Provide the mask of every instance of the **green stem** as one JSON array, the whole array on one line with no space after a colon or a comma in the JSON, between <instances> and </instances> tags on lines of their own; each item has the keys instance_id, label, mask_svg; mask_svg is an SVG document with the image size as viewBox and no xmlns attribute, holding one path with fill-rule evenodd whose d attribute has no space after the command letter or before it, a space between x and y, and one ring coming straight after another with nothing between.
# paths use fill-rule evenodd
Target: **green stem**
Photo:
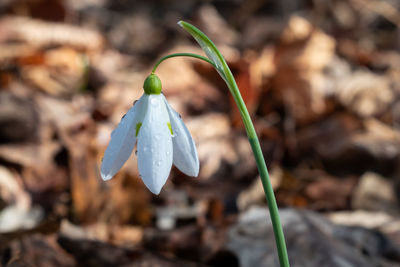
<instances>
[{"instance_id":1,"label":"green stem","mask_svg":"<svg viewBox=\"0 0 400 267\"><path fill-rule=\"evenodd\" d=\"M169 58L175 57L179 57L181 56L186 57L190 57L199 59L204 61L210 64L215 68L216 68L215 64L210 60L207 58L203 56L191 53L175 53L163 57L157 62L152 70L152 73L154 73L159 65L160 65L160 63Z\"/></svg>"},{"instance_id":2,"label":"green stem","mask_svg":"<svg viewBox=\"0 0 400 267\"><path fill-rule=\"evenodd\" d=\"M280 265L282 267L290 267L287 251L283 230L281 223L278 209L273 189L271 183L268 171L257 135L252 121L234 78L229 68L225 72L228 86L232 93L241 115L251 147L252 147L253 152L260 175L268 206L273 227Z\"/></svg>"},{"instance_id":3,"label":"green stem","mask_svg":"<svg viewBox=\"0 0 400 267\"><path fill-rule=\"evenodd\" d=\"M218 71L222 71L226 82L234 98L240 112L246 131L255 159L262 182L269 209L274 232L280 265L282 267L290 267L284 235L280 219L278 208L266 165L258 138L252 121L232 73L224 60L222 65L218 68L215 63L210 60L209 59L199 55L188 53L178 53L165 56L158 61L153 69L152 73L154 73L159 64L168 58L180 56L186 56L200 59L209 63L215 67Z\"/></svg>"}]
</instances>

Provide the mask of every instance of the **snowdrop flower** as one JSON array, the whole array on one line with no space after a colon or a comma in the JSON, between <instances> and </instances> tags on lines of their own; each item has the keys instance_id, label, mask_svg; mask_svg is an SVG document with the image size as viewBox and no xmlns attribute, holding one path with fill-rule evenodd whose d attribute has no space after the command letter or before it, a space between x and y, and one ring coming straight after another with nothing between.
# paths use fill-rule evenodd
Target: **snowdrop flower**
<instances>
[{"instance_id":1,"label":"snowdrop flower","mask_svg":"<svg viewBox=\"0 0 400 267\"><path fill-rule=\"evenodd\" d=\"M184 124L179 114L171 108L163 94L161 94L161 81L156 75L152 74L146 78L143 88L145 92L140 98L121 120L118 126L111 134L111 140L105 152L101 167L101 175L104 180L109 180L116 174L130 156L137 140L137 153L139 173L143 181L150 191L155 194L159 194L161 189L166 182L173 164L181 171L189 176L197 176L199 171L199 162L195 144L187 128Z\"/></svg>"}]
</instances>

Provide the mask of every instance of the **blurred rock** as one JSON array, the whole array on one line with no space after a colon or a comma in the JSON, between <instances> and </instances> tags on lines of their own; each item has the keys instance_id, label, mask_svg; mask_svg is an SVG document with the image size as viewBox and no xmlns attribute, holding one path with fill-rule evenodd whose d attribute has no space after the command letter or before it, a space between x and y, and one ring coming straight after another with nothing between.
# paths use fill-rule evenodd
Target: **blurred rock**
<instances>
[{"instance_id":1,"label":"blurred rock","mask_svg":"<svg viewBox=\"0 0 400 267\"><path fill-rule=\"evenodd\" d=\"M0 91L0 143L20 142L33 141L37 136L37 131L39 120L37 111L33 101L29 99L19 97L10 92L4 91Z\"/></svg>"},{"instance_id":2,"label":"blurred rock","mask_svg":"<svg viewBox=\"0 0 400 267\"><path fill-rule=\"evenodd\" d=\"M352 197L352 205L354 209L362 209L372 211L383 211L391 213L398 213L398 201L397 201L394 183L390 180L378 174L370 172L368 172L362 175Z\"/></svg>"},{"instance_id":3,"label":"blurred rock","mask_svg":"<svg viewBox=\"0 0 400 267\"><path fill-rule=\"evenodd\" d=\"M368 267L387 266L397 266L400 262L400 250L384 235L379 232L359 227L351 227L336 225L316 213L306 211L290 209L281 209L280 213L287 244L291 266L326 267L335 266L339 267L362 266ZM237 255L240 261L240 265L244 267L257 266L279 266L275 245L272 227L267 208L253 208L241 215L237 224L230 228L226 247Z\"/></svg>"}]
</instances>

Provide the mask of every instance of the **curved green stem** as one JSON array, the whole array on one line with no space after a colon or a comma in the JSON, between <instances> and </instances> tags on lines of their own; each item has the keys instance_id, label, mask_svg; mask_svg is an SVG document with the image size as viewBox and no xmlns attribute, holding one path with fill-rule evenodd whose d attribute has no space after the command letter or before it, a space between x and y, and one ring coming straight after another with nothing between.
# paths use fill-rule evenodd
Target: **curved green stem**
<instances>
[{"instance_id":1,"label":"curved green stem","mask_svg":"<svg viewBox=\"0 0 400 267\"><path fill-rule=\"evenodd\" d=\"M215 68L216 68L215 64L210 60L207 58L203 56L191 53L175 53L163 57L156 63L152 70L152 73L154 73L159 65L160 65L160 63L169 58L175 57L179 57L181 56L186 57L190 57L199 59L204 61L210 64Z\"/></svg>"}]
</instances>

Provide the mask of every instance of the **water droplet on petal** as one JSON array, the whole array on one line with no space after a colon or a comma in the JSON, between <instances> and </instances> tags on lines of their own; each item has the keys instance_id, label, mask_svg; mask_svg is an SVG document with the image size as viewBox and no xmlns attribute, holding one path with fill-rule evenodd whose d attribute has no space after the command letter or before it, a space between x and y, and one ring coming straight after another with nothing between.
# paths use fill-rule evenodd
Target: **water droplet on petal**
<instances>
[{"instance_id":1,"label":"water droplet on petal","mask_svg":"<svg viewBox=\"0 0 400 267\"><path fill-rule=\"evenodd\" d=\"M167 155L169 156L171 153L170 151L167 151L166 154Z\"/></svg>"},{"instance_id":2,"label":"water droplet on petal","mask_svg":"<svg viewBox=\"0 0 400 267\"><path fill-rule=\"evenodd\" d=\"M143 148L144 153L145 152L149 149L145 146Z\"/></svg>"},{"instance_id":3,"label":"water droplet on petal","mask_svg":"<svg viewBox=\"0 0 400 267\"><path fill-rule=\"evenodd\" d=\"M161 160L158 160L153 163L157 166L161 166L162 162Z\"/></svg>"}]
</instances>

